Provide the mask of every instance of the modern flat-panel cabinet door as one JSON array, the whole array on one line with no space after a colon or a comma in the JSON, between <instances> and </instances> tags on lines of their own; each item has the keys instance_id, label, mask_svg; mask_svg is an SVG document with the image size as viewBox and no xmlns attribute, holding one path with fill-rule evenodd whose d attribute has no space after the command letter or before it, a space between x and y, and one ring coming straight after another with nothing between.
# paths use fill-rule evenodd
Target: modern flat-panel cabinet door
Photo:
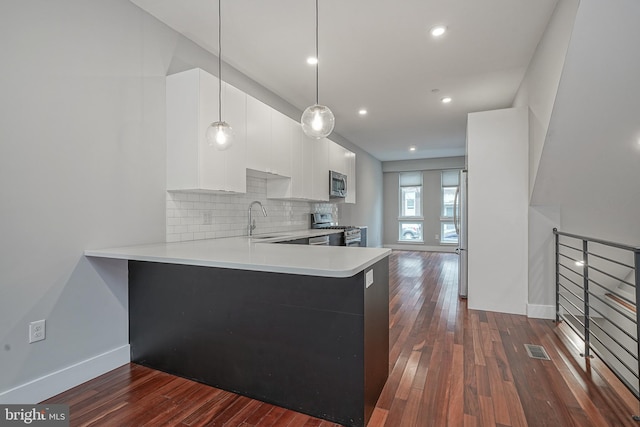
<instances>
[{"instance_id":1,"label":"modern flat-panel cabinet door","mask_svg":"<svg viewBox=\"0 0 640 427\"><path fill-rule=\"evenodd\" d=\"M257 171L268 172L269 166L271 139L272 138L271 131L272 127L271 116L271 107L250 96L246 96L246 103L247 112L246 117L246 134L247 146L246 167Z\"/></svg>"},{"instance_id":2,"label":"modern flat-panel cabinet door","mask_svg":"<svg viewBox=\"0 0 640 427\"><path fill-rule=\"evenodd\" d=\"M296 125L293 129L292 134L292 143L291 180L291 197L297 199L309 199L310 189L309 185L309 191L305 191L305 180L310 181L310 177L306 176L311 169L311 162L309 158L308 167L305 161L305 148L303 138L304 134L300 125L296 123Z\"/></svg>"},{"instance_id":3,"label":"modern flat-panel cabinet door","mask_svg":"<svg viewBox=\"0 0 640 427\"><path fill-rule=\"evenodd\" d=\"M290 118L279 112L272 109L271 113L272 133L269 163L267 172L283 176L291 177L292 169L292 147L294 127L298 124Z\"/></svg>"},{"instance_id":4,"label":"modern flat-panel cabinet door","mask_svg":"<svg viewBox=\"0 0 640 427\"><path fill-rule=\"evenodd\" d=\"M347 153L350 152L340 145L330 140L329 141L329 169L340 173L348 176L348 168Z\"/></svg>"},{"instance_id":5,"label":"modern flat-panel cabinet door","mask_svg":"<svg viewBox=\"0 0 640 427\"><path fill-rule=\"evenodd\" d=\"M356 204L356 153L349 151L347 153L347 167L348 165L347 174L347 195L345 199L345 203Z\"/></svg>"},{"instance_id":6,"label":"modern flat-panel cabinet door","mask_svg":"<svg viewBox=\"0 0 640 427\"><path fill-rule=\"evenodd\" d=\"M335 171L343 174L347 176L347 195L343 202L347 203L356 203L356 154L336 143L330 140L329 141L329 170Z\"/></svg>"},{"instance_id":7,"label":"modern flat-panel cabinet door","mask_svg":"<svg viewBox=\"0 0 640 427\"><path fill-rule=\"evenodd\" d=\"M309 138L312 149L311 151L312 163L311 173L312 177L312 190L311 199L321 201L329 201L329 170L328 166L329 162L329 140L325 138L317 140Z\"/></svg>"},{"instance_id":8,"label":"modern flat-panel cabinet door","mask_svg":"<svg viewBox=\"0 0 640 427\"><path fill-rule=\"evenodd\" d=\"M316 172L314 169L314 157L315 150L314 146L318 141L318 140L311 138L304 134L300 126L300 137L302 153L301 163L304 174L301 185L302 186L301 193L303 198L311 200L314 200L314 187L313 185ZM328 178L328 171L327 173L327 180Z\"/></svg>"},{"instance_id":9,"label":"modern flat-panel cabinet door","mask_svg":"<svg viewBox=\"0 0 640 427\"><path fill-rule=\"evenodd\" d=\"M226 189L229 191L246 193L246 101L247 97L245 93L227 83L223 83L223 105L222 103L223 112L222 119L228 123L232 128L234 132L234 142L232 147L228 150L226 160Z\"/></svg>"},{"instance_id":10,"label":"modern flat-panel cabinet door","mask_svg":"<svg viewBox=\"0 0 640 427\"><path fill-rule=\"evenodd\" d=\"M246 192L246 185L236 179L236 160L242 157L245 149L242 132L246 118L240 113L234 112L234 103L238 106L242 106L244 94L238 90L231 98L235 102L230 102L229 118L224 118L240 131L240 139L226 151L219 151L208 145L205 135L207 127L218 119L218 79L201 69L192 69L166 77L167 183L167 189L177 191Z\"/></svg>"}]
</instances>

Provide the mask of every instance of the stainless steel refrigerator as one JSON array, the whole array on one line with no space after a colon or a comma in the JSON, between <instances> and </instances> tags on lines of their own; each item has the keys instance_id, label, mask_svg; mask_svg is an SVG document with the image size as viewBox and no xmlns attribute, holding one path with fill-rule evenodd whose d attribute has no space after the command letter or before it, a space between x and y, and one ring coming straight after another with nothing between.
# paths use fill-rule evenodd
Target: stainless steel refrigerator
<instances>
[{"instance_id":1,"label":"stainless steel refrigerator","mask_svg":"<svg viewBox=\"0 0 640 427\"><path fill-rule=\"evenodd\" d=\"M454 221L456 232L458 236L458 245L456 252L459 256L459 267L458 271L459 287L459 295L463 298L467 298L468 288L468 267L467 220L467 170L461 170L459 178L459 182L454 201Z\"/></svg>"}]
</instances>

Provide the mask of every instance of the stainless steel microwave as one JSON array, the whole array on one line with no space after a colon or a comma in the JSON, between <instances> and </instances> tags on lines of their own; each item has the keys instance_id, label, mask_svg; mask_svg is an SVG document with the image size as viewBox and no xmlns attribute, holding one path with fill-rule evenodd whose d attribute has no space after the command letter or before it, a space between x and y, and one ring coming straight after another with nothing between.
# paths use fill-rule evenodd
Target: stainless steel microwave
<instances>
[{"instance_id":1,"label":"stainless steel microwave","mask_svg":"<svg viewBox=\"0 0 640 427\"><path fill-rule=\"evenodd\" d=\"M338 172L334 171L329 171L329 179L330 197L335 198L342 198L346 197L347 193L347 176Z\"/></svg>"}]
</instances>

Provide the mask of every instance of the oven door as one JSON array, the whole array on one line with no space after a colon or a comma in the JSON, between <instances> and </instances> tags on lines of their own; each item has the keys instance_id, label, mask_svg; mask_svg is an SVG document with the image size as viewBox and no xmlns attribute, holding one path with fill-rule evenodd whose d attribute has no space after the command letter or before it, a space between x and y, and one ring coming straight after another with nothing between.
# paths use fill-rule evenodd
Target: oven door
<instances>
[{"instance_id":1,"label":"oven door","mask_svg":"<svg viewBox=\"0 0 640 427\"><path fill-rule=\"evenodd\" d=\"M344 236L345 242L345 246L350 247L348 246L359 247L361 244L361 233L359 229L354 229L356 230L352 230L346 231Z\"/></svg>"},{"instance_id":2,"label":"oven door","mask_svg":"<svg viewBox=\"0 0 640 427\"><path fill-rule=\"evenodd\" d=\"M350 247L359 247L361 244L361 240L359 237L357 240L353 240L347 241L346 242L345 246Z\"/></svg>"}]
</instances>

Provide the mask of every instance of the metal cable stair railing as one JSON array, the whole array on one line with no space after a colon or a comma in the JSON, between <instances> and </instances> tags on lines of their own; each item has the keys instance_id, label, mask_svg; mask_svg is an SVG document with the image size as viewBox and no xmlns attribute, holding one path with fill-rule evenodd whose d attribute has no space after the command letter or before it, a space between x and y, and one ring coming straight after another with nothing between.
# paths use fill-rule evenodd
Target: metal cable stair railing
<instances>
[{"instance_id":1,"label":"metal cable stair railing","mask_svg":"<svg viewBox=\"0 0 640 427\"><path fill-rule=\"evenodd\" d=\"M640 351L640 325L637 308L640 296L640 248L599 239L561 232L554 228L555 241L556 285L556 322L564 321L584 342L583 357L592 357L592 353L597 355L640 401L640 367L638 355ZM639 416L633 416L636 421L640 420Z\"/></svg>"}]
</instances>

